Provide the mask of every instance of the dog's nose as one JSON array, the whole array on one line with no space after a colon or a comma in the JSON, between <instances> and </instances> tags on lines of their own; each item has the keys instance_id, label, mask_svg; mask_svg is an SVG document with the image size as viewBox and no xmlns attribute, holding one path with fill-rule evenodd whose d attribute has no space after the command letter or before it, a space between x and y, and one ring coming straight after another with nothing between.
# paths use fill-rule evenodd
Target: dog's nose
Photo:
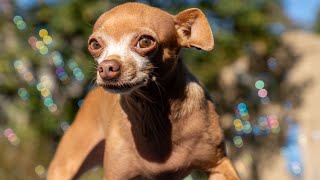
<instances>
[{"instance_id":1,"label":"dog's nose","mask_svg":"<svg viewBox=\"0 0 320 180\"><path fill-rule=\"evenodd\" d=\"M98 67L98 71L101 78L105 80L109 80L114 78L118 76L120 72L120 64L115 60L105 60L101 62Z\"/></svg>"}]
</instances>

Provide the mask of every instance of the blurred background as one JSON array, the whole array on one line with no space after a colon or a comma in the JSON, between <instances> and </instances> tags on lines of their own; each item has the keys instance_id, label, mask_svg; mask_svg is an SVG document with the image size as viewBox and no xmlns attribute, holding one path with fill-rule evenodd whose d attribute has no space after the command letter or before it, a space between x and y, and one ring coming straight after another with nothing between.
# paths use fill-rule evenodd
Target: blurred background
<instances>
[{"instance_id":1,"label":"blurred background","mask_svg":"<svg viewBox=\"0 0 320 180\"><path fill-rule=\"evenodd\" d=\"M209 19L215 38L215 50L209 53L195 50L183 50L185 61L193 72L205 84L217 105L227 140L227 149L242 179L247 180L294 180L298 179L313 180L320 180L320 112L319 108L320 96L320 77L318 73L320 65L320 0L299 1L295 0L178 0L174 1L158 0L140 0L143 2L166 10L174 14L189 7L200 7ZM71 123L85 96L94 86L93 79L95 75L94 62L87 50L87 39L98 16L105 11L127 1L117 0L0 0L0 179L16 180L45 179L47 168L61 137ZM101 179L101 169L97 168L85 174L81 179Z\"/></svg>"}]
</instances>

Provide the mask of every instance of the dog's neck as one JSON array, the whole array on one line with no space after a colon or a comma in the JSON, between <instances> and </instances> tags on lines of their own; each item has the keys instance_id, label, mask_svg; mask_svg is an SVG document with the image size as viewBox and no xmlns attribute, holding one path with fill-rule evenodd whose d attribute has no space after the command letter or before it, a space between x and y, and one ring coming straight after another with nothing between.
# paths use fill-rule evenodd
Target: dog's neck
<instances>
[{"instance_id":1,"label":"dog's neck","mask_svg":"<svg viewBox=\"0 0 320 180\"><path fill-rule=\"evenodd\" d=\"M157 117L151 119L160 118L167 118L171 120L169 121L174 121L185 116L190 112L192 108L200 107L204 99L205 92L203 88L199 83L197 79L190 73L180 58L174 68L166 78L162 79L160 78L151 80L148 85L140 88L134 91L129 94L121 94L121 101L122 105L129 108L128 110L131 115L132 112L135 117L134 119L140 122L143 121L148 121L148 119L145 119L148 113L153 113L149 116L157 116ZM188 104L188 108L181 108L181 106L186 107L185 103L190 103L190 99L194 101L190 104ZM157 115L154 111L158 111L160 113L159 117Z\"/></svg>"},{"instance_id":2,"label":"dog's neck","mask_svg":"<svg viewBox=\"0 0 320 180\"><path fill-rule=\"evenodd\" d=\"M126 95L121 95L121 106L126 113L131 124L131 129L133 133L137 147L146 158L151 160L158 161L165 160L163 159L154 159L155 156L151 152L155 152L160 157L165 158L171 150L171 133L172 127L176 121L186 116L193 111L200 109L204 101L204 91L197 81L189 72L181 60L179 59L175 67L171 72L171 75L167 76L166 79L158 79L149 83L148 86L143 87L136 91ZM146 143L147 141L148 147L144 147ZM145 152L148 148L150 152Z\"/></svg>"}]
</instances>

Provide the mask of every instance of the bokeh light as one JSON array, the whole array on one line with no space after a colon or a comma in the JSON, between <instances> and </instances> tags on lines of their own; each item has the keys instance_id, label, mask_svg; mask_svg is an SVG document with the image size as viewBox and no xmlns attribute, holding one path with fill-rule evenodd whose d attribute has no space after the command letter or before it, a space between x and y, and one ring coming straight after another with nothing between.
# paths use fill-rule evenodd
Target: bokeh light
<instances>
[{"instance_id":1,"label":"bokeh light","mask_svg":"<svg viewBox=\"0 0 320 180\"><path fill-rule=\"evenodd\" d=\"M44 55L48 53L49 50L48 49L46 46L42 46L39 51L40 51L40 53Z\"/></svg>"},{"instance_id":2,"label":"bokeh light","mask_svg":"<svg viewBox=\"0 0 320 180\"><path fill-rule=\"evenodd\" d=\"M29 100L30 96L30 95L26 89L24 88L19 88L18 90L18 94L21 99L25 101L28 100Z\"/></svg>"},{"instance_id":3,"label":"bokeh light","mask_svg":"<svg viewBox=\"0 0 320 180\"><path fill-rule=\"evenodd\" d=\"M256 80L255 86L257 89L261 89L264 88L264 82L262 80L258 80L257 82Z\"/></svg>"},{"instance_id":4,"label":"bokeh light","mask_svg":"<svg viewBox=\"0 0 320 180\"><path fill-rule=\"evenodd\" d=\"M83 99L80 99L80 101L79 99L77 103L78 107L82 107L81 106L83 102Z\"/></svg>"},{"instance_id":5,"label":"bokeh light","mask_svg":"<svg viewBox=\"0 0 320 180\"><path fill-rule=\"evenodd\" d=\"M76 79L80 81L84 79L84 75L81 69L79 68L74 68L73 71L73 75L74 75Z\"/></svg>"},{"instance_id":6,"label":"bokeh light","mask_svg":"<svg viewBox=\"0 0 320 180\"><path fill-rule=\"evenodd\" d=\"M246 134L250 134L252 131L251 123L248 121L244 121L243 132Z\"/></svg>"},{"instance_id":7,"label":"bokeh light","mask_svg":"<svg viewBox=\"0 0 320 180\"><path fill-rule=\"evenodd\" d=\"M266 97L268 95L268 91L265 89L260 89L258 92L258 96L262 98Z\"/></svg>"},{"instance_id":8,"label":"bokeh light","mask_svg":"<svg viewBox=\"0 0 320 180\"><path fill-rule=\"evenodd\" d=\"M19 60L15 60L13 66L14 64L14 67L22 79L23 79L28 83L31 85L35 84L36 80L27 62L28 61Z\"/></svg>"},{"instance_id":9,"label":"bokeh light","mask_svg":"<svg viewBox=\"0 0 320 180\"><path fill-rule=\"evenodd\" d=\"M58 110L58 106L55 104L53 103L48 106L49 111L53 113L57 111Z\"/></svg>"},{"instance_id":10,"label":"bokeh light","mask_svg":"<svg viewBox=\"0 0 320 180\"><path fill-rule=\"evenodd\" d=\"M278 68L278 63L276 59L274 58L269 58L267 61L268 68L271 70L276 70L277 66Z\"/></svg>"},{"instance_id":11,"label":"bokeh light","mask_svg":"<svg viewBox=\"0 0 320 180\"><path fill-rule=\"evenodd\" d=\"M43 42L48 45L52 43L52 39L51 36L46 36L43 38Z\"/></svg>"},{"instance_id":12,"label":"bokeh light","mask_svg":"<svg viewBox=\"0 0 320 180\"><path fill-rule=\"evenodd\" d=\"M240 148L244 145L243 140L241 136L235 136L233 139L234 145L238 148Z\"/></svg>"},{"instance_id":13,"label":"bokeh light","mask_svg":"<svg viewBox=\"0 0 320 180\"><path fill-rule=\"evenodd\" d=\"M4 134L5 136L12 145L17 146L19 145L20 141L20 140L11 128L8 128L4 130Z\"/></svg>"},{"instance_id":14,"label":"bokeh light","mask_svg":"<svg viewBox=\"0 0 320 180\"><path fill-rule=\"evenodd\" d=\"M19 21L23 21L22 17L17 15L15 16L14 16L13 21L16 25Z\"/></svg>"},{"instance_id":15,"label":"bokeh light","mask_svg":"<svg viewBox=\"0 0 320 180\"><path fill-rule=\"evenodd\" d=\"M38 41L36 42L36 46L39 50L40 49L45 46L43 42L44 41Z\"/></svg>"},{"instance_id":16,"label":"bokeh light","mask_svg":"<svg viewBox=\"0 0 320 180\"><path fill-rule=\"evenodd\" d=\"M64 132L68 130L67 129L71 126L70 125L68 122L64 121L62 122L61 122L60 126L61 128Z\"/></svg>"},{"instance_id":17,"label":"bokeh light","mask_svg":"<svg viewBox=\"0 0 320 180\"><path fill-rule=\"evenodd\" d=\"M47 35L48 37L48 31L46 29L42 29L40 30L39 31L39 36L42 38L46 37Z\"/></svg>"},{"instance_id":18,"label":"bokeh light","mask_svg":"<svg viewBox=\"0 0 320 180\"><path fill-rule=\"evenodd\" d=\"M40 178L44 178L46 173L46 170L44 166L42 165L37 165L35 168L35 172Z\"/></svg>"},{"instance_id":19,"label":"bokeh light","mask_svg":"<svg viewBox=\"0 0 320 180\"><path fill-rule=\"evenodd\" d=\"M63 67L64 65L64 63L61 53L57 51L53 51L55 52L52 52L52 60L53 62L56 67Z\"/></svg>"},{"instance_id":20,"label":"bokeh light","mask_svg":"<svg viewBox=\"0 0 320 180\"><path fill-rule=\"evenodd\" d=\"M242 121L239 119L235 119L233 122L234 125L236 130L238 131L242 131L243 127Z\"/></svg>"},{"instance_id":21,"label":"bokeh light","mask_svg":"<svg viewBox=\"0 0 320 180\"><path fill-rule=\"evenodd\" d=\"M270 103L270 99L267 95L266 97L261 98L261 100L260 100L262 104L266 104L265 105Z\"/></svg>"},{"instance_id":22,"label":"bokeh light","mask_svg":"<svg viewBox=\"0 0 320 180\"><path fill-rule=\"evenodd\" d=\"M38 42L37 38L34 36L30 36L28 40L29 45L35 50L36 50L37 46L37 42Z\"/></svg>"},{"instance_id":23,"label":"bokeh light","mask_svg":"<svg viewBox=\"0 0 320 180\"><path fill-rule=\"evenodd\" d=\"M26 23L21 16L16 15L15 17L14 15L13 21L16 25L16 27L20 30L25 30L27 26Z\"/></svg>"}]
</instances>

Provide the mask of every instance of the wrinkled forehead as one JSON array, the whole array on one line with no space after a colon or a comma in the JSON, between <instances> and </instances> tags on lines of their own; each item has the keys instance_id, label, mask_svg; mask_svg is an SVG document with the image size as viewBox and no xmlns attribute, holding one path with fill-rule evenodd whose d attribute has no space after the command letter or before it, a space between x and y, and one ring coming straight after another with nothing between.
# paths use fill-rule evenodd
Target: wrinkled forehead
<instances>
[{"instance_id":1,"label":"wrinkled forehead","mask_svg":"<svg viewBox=\"0 0 320 180\"><path fill-rule=\"evenodd\" d=\"M94 26L93 33L97 32L102 33L109 36L115 38L113 39L119 40L125 35L139 32L142 29L147 29L154 32L158 36L160 41L166 41L176 35L175 30L173 18L170 14L162 10L145 5L136 3L128 3L116 7L105 13L99 17Z\"/></svg>"}]
</instances>

